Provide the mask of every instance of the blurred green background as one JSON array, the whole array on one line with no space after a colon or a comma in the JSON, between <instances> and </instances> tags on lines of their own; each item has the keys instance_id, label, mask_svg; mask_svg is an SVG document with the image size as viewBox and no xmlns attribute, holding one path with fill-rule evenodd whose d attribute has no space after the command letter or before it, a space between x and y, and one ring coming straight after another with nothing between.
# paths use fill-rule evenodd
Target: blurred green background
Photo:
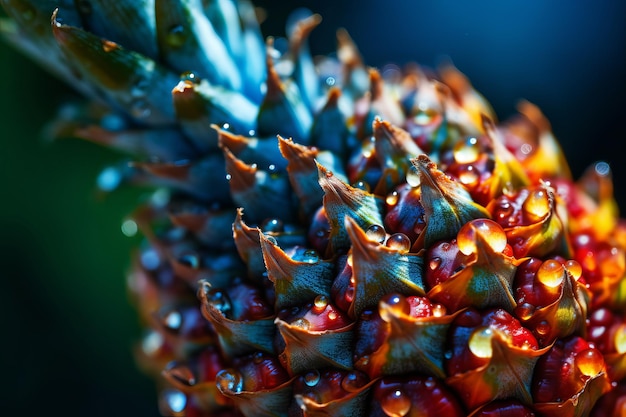
<instances>
[{"instance_id":1,"label":"blurred green background","mask_svg":"<svg viewBox=\"0 0 626 417\"><path fill-rule=\"evenodd\" d=\"M152 382L137 371L130 351L140 332L124 286L129 249L138 242L120 233L121 218L131 211L141 192L127 189L105 197L97 194L94 181L101 168L118 160L119 154L74 139L49 143L42 138L41 131L59 105L75 97L73 92L4 44L0 42L0 316L6 319L0 354L3 372L1 415L128 416L157 416L156 399ZM417 61L434 67L442 56L449 56L491 102L502 119L514 112L515 101L524 97L538 104L548 115L577 176L593 160L606 159L614 170L619 203L626 208L625 128L626 66L626 6L623 2L597 1L592 9L574 1L483 1L480 8L452 0L404 2L343 1L272 1L257 2L269 10L269 19L262 25L266 34L284 34L283 23L289 10L302 5L321 13L325 20L312 36L314 53L333 52L335 30L342 26L349 30L370 65L381 66L389 62Z\"/></svg>"}]
</instances>

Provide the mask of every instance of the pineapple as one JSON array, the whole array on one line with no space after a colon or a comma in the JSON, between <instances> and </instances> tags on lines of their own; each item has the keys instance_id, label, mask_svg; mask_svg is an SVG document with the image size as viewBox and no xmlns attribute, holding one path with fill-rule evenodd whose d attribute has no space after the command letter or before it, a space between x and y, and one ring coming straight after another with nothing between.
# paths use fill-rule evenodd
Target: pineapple
<instances>
[{"instance_id":1,"label":"pineapple","mask_svg":"<svg viewBox=\"0 0 626 417\"><path fill-rule=\"evenodd\" d=\"M305 42L321 18L309 14L290 26L287 46L261 38L254 7L248 2L62 2L5 0L1 2L12 19L2 21L4 36L92 100L60 116L51 128L54 134L80 137L133 154L135 161L104 169L97 182L107 192L125 183L152 186L153 194L123 223L126 234L139 228L146 240L135 252L127 281L146 333L136 351L139 365L158 380L161 414L179 416L467 416L513 415L618 416L625 412L626 292L626 224L618 216L608 164L599 161L575 183L546 118L534 104L521 102L518 116L499 123L491 106L451 64L435 72L415 65L389 76L365 65L346 31L339 31L337 58L312 59Z\"/></svg>"}]
</instances>

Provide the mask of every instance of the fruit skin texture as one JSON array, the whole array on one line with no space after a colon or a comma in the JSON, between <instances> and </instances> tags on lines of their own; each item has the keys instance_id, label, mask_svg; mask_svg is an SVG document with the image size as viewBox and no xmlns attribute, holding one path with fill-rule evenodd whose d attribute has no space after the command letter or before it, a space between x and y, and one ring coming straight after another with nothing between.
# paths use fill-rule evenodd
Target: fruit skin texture
<instances>
[{"instance_id":1,"label":"fruit skin texture","mask_svg":"<svg viewBox=\"0 0 626 417\"><path fill-rule=\"evenodd\" d=\"M536 106L522 101L518 116L500 124L488 104L457 69L449 65L436 71L410 66L398 77L389 79L365 65L346 31L338 31L338 59L323 57L314 63L305 41L320 20L319 15L307 15L288 27L288 48L281 53L270 39L264 44L252 5L246 0L205 2L162 0L139 2L63 2L53 11L47 1L2 0L9 17L1 25L3 36L94 101L59 115L50 132L57 136L76 136L133 154L136 162L106 169L98 182L105 192L127 183L151 186L155 192L129 217L146 237L129 273L130 290L147 333L136 353L139 365L157 378L164 416L303 416L524 415L592 416L623 412L626 341L626 223L618 217L608 165L599 161L575 183L547 121Z\"/></svg>"}]
</instances>

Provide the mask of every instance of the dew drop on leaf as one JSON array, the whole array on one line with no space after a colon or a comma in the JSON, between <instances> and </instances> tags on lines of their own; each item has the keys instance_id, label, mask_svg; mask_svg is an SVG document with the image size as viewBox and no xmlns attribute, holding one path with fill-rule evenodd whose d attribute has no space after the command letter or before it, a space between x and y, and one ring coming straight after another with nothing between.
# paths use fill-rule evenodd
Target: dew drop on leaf
<instances>
[{"instance_id":1,"label":"dew drop on leaf","mask_svg":"<svg viewBox=\"0 0 626 417\"><path fill-rule=\"evenodd\" d=\"M475 330L471 335L469 339L468 344L470 351L476 356L480 358L491 358L493 354L492 347L493 330L487 327L483 327Z\"/></svg>"},{"instance_id":2,"label":"dew drop on leaf","mask_svg":"<svg viewBox=\"0 0 626 417\"><path fill-rule=\"evenodd\" d=\"M231 368L227 368L220 371L216 374L216 383L218 387L222 391L238 393L243 390L243 379L241 374L235 370Z\"/></svg>"},{"instance_id":3,"label":"dew drop on leaf","mask_svg":"<svg viewBox=\"0 0 626 417\"><path fill-rule=\"evenodd\" d=\"M564 269L563 265L559 262L555 260L549 259L544 262L539 269L536 274L538 280L543 284L548 287L553 288L559 287L563 281Z\"/></svg>"},{"instance_id":4,"label":"dew drop on leaf","mask_svg":"<svg viewBox=\"0 0 626 417\"><path fill-rule=\"evenodd\" d=\"M604 366L604 361L603 356L598 350L594 348L590 348L580 352L576 355L575 359L575 363L578 368L583 375L591 377L595 376L603 370Z\"/></svg>"},{"instance_id":5,"label":"dew drop on leaf","mask_svg":"<svg viewBox=\"0 0 626 417\"><path fill-rule=\"evenodd\" d=\"M367 228L366 233L367 237L372 241L379 243L385 242L384 241L386 237L386 232L383 226L377 224L373 224Z\"/></svg>"},{"instance_id":6,"label":"dew drop on leaf","mask_svg":"<svg viewBox=\"0 0 626 417\"><path fill-rule=\"evenodd\" d=\"M320 380L320 375L319 371L315 370L311 370L304 375L304 381L307 386L312 387L316 385L317 385Z\"/></svg>"}]
</instances>

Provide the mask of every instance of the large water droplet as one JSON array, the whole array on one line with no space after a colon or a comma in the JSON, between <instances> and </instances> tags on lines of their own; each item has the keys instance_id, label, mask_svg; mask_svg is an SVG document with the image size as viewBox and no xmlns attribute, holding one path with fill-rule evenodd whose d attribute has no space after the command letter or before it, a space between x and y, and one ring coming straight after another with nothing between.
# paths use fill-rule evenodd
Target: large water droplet
<instances>
[{"instance_id":1,"label":"large water droplet","mask_svg":"<svg viewBox=\"0 0 626 417\"><path fill-rule=\"evenodd\" d=\"M388 417L401 417L405 416L409 413L411 406L411 399L405 394L400 390L393 390L380 400L380 404L382 409Z\"/></svg>"},{"instance_id":2,"label":"large water droplet","mask_svg":"<svg viewBox=\"0 0 626 417\"><path fill-rule=\"evenodd\" d=\"M350 392L356 392L362 387L367 384L367 377L363 373L359 372L351 371L344 376L341 381L341 386L345 391Z\"/></svg>"},{"instance_id":3,"label":"large water droplet","mask_svg":"<svg viewBox=\"0 0 626 417\"><path fill-rule=\"evenodd\" d=\"M474 137L470 137L466 139L458 142L457 142L453 150L453 155L456 162L460 164L468 164L473 163L478 160L480 154L480 150L478 144L478 140Z\"/></svg>"},{"instance_id":4,"label":"large water droplet","mask_svg":"<svg viewBox=\"0 0 626 417\"><path fill-rule=\"evenodd\" d=\"M523 203L523 209L524 213L530 222L536 222L541 220L551 211L551 204L548 193L542 189L538 189L531 192Z\"/></svg>"},{"instance_id":5,"label":"large water droplet","mask_svg":"<svg viewBox=\"0 0 626 417\"><path fill-rule=\"evenodd\" d=\"M467 187L471 188L476 186L479 182L479 173L473 165L463 166L459 171L458 176L460 182Z\"/></svg>"},{"instance_id":6,"label":"large water droplet","mask_svg":"<svg viewBox=\"0 0 626 417\"><path fill-rule=\"evenodd\" d=\"M385 242L384 241L386 237L386 232L383 226L377 224L373 224L367 228L366 233L367 237L372 241L379 243Z\"/></svg>"},{"instance_id":7,"label":"large water droplet","mask_svg":"<svg viewBox=\"0 0 626 417\"><path fill-rule=\"evenodd\" d=\"M465 224L460 230L457 236L457 242L459 250L465 255L469 256L478 250L476 243L477 235L480 235L485 242L497 253L501 253L506 248L507 240L506 235L502 227L492 220L486 219L476 219Z\"/></svg>"},{"instance_id":8,"label":"large water droplet","mask_svg":"<svg viewBox=\"0 0 626 417\"><path fill-rule=\"evenodd\" d=\"M564 269L563 265L559 262L553 259L549 259L544 262L537 271L536 276L539 281L546 286L550 288L557 288L562 284L564 276Z\"/></svg>"},{"instance_id":9,"label":"large water droplet","mask_svg":"<svg viewBox=\"0 0 626 417\"><path fill-rule=\"evenodd\" d=\"M565 263L565 267L567 270L575 280L578 280L582 275L582 267L578 261L574 260L569 260Z\"/></svg>"},{"instance_id":10,"label":"large water droplet","mask_svg":"<svg viewBox=\"0 0 626 417\"><path fill-rule=\"evenodd\" d=\"M307 249L301 256L299 260L302 262L304 262L312 264L319 262L319 255L317 251L313 249Z\"/></svg>"},{"instance_id":11,"label":"large water droplet","mask_svg":"<svg viewBox=\"0 0 626 417\"><path fill-rule=\"evenodd\" d=\"M389 248L395 250L399 252L409 252L411 247L411 243L410 238L406 235L402 233L395 233L388 238L385 245Z\"/></svg>"},{"instance_id":12,"label":"large water droplet","mask_svg":"<svg viewBox=\"0 0 626 417\"><path fill-rule=\"evenodd\" d=\"M399 193L396 191L391 192L393 193L388 194L385 200L386 204L390 206L392 206L396 205L399 199Z\"/></svg>"},{"instance_id":13,"label":"large water droplet","mask_svg":"<svg viewBox=\"0 0 626 417\"><path fill-rule=\"evenodd\" d=\"M166 43L170 46L176 48L183 46L187 38L187 34L185 29L183 25L177 24L172 26L167 30L166 39Z\"/></svg>"},{"instance_id":14,"label":"large water droplet","mask_svg":"<svg viewBox=\"0 0 626 417\"><path fill-rule=\"evenodd\" d=\"M412 187L418 187L421 183L420 175L419 174L415 169L416 168L411 167L411 168L407 170L406 177L406 182Z\"/></svg>"},{"instance_id":15,"label":"large water droplet","mask_svg":"<svg viewBox=\"0 0 626 417\"><path fill-rule=\"evenodd\" d=\"M394 316L403 315L409 315L411 311L411 307L410 304L403 295L394 293L387 295L383 297L379 303L379 313L381 317L384 321L389 322L393 319Z\"/></svg>"},{"instance_id":16,"label":"large water droplet","mask_svg":"<svg viewBox=\"0 0 626 417\"><path fill-rule=\"evenodd\" d=\"M311 370L305 374L303 378L306 385L310 387L317 385L320 380L320 375L319 371L315 370Z\"/></svg>"},{"instance_id":17,"label":"large water droplet","mask_svg":"<svg viewBox=\"0 0 626 417\"><path fill-rule=\"evenodd\" d=\"M535 306L529 303L520 303L514 310L515 314L520 320L525 321L529 320L532 316L535 310Z\"/></svg>"},{"instance_id":18,"label":"large water droplet","mask_svg":"<svg viewBox=\"0 0 626 417\"><path fill-rule=\"evenodd\" d=\"M591 377L595 376L603 370L604 366L604 359L602 354L598 350L594 348L590 348L580 352L576 355L575 359L575 363L578 368L583 375Z\"/></svg>"},{"instance_id":19,"label":"large water droplet","mask_svg":"<svg viewBox=\"0 0 626 417\"><path fill-rule=\"evenodd\" d=\"M475 330L471 335L469 339L468 344L470 351L476 356L482 358L491 358L493 354L492 347L492 339L494 335L493 330L488 327L482 327Z\"/></svg>"},{"instance_id":20,"label":"large water droplet","mask_svg":"<svg viewBox=\"0 0 626 417\"><path fill-rule=\"evenodd\" d=\"M227 368L222 370L217 373L216 378L216 384L220 391L230 393L240 393L243 389L243 379L241 374L235 370L231 368Z\"/></svg>"},{"instance_id":21,"label":"large water droplet","mask_svg":"<svg viewBox=\"0 0 626 417\"><path fill-rule=\"evenodd\" d=\"M545 336L549 333L551 329L551 325L545 320L543 320L535 327L535 331L541 336Z\"/></svg>"},{"instance_id":22,"label":"large water droplet","mask_svg":"<svg viewBox=\"0 0 626 417\"><path fill-rule=\"evenodd\" d=\"M314 308L320 312L325 309L328 305L329 301L328 297L324 295L319 295L315 298L314 303Z\"/></svg>"}]
</instances>

